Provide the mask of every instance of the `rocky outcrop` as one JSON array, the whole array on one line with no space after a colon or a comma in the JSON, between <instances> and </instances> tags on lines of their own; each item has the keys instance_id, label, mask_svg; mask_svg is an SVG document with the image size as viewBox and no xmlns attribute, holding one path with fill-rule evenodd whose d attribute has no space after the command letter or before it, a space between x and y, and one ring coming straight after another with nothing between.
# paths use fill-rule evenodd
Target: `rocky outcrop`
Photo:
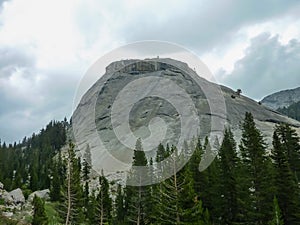
<instances>
[{"instance_id":1,"label":"rocky outcrop","mask_svg":"<svg viewBox=\"0 0 300 225\"><path fill-rule=\"evenodd\" d=\"M106 174L114 179L123 175L114 169L123 166L121 170L128 168L128 163L132 159L132 155L126 153L131 149L121 144L114 129L122 127L121 119L127 116L124 112L128 104L132 105L128 117L130 129L127 131L138 134L143 138L147 138L151 133L149 129L156 129L160 123L165 123L169 128L160 132L167 132L168 139L162 141L170 143L178 141L178 135L182 120L182 114L189 110L183 110L183 113L179 113L174 105L159 96L146 97L132 104L133 99L138 99L150 92L157 89L156 83L151 82L150 77L156 80L167 79L186 91L194 104L197 115L200 120L199 132L205 137L205 131L211 128L212 121L216 118L223 118L226 125L230 125L238 142L241 135L239 126L246 112L252 113L259 129L261 129L269 145L271 146L273 129L277 123L283 122L293 125L300 134L300 123L282 115L271 109L243 95L238 95L232 89L212 83L201 77L185 63L170 59L148 59L144 60L124 60L112 63L106 67L106 72L84 95L72 116L74 137L81 157L85 155L87 150L91 156L91 164L98 169L102 167L109 168ZM159 90L167 100L173 100L172 89L168 89L168 83ZM112 113L115 101L120 95L124 98L122 106L117 113ZM214 101L218 106L220 102L220 112L212 113L210 107L209 100ZM205 90L220 90L222 97L218 99L209 99L212 93ZM144 87L139 89L125 87L140 78L144 79L137 87ZM188 103L180 100L180 95L175 96L181 106L192 107ZM221 125L213 132L220 132L225 127ZM110 159L123 159L125 164ZM117 119L112 121L112 115L117 115ZM98 145L100 137L102 144ZM191 122L195 124L199 122L195 121ZM160 135L154 138L160 139ZM151 154L150 150L147 154Z\"/></svg>"},{"instance_id":2,"label":"rocky outcrop","mask_svg":"<svg viewBox=\"0 0 300 225\"><path fill-rule=\"evenodd\" d=\"M279 108L287 107L294 103L299 102L300 100L300 87L297 88L288 90L286 90L280 91L267 96L264 98L263 98L261 102L268 107L272 109L276 110Z\"/></svg>"},{"instance_id":3,"label":"rocky outcrop","mask_svg":"<svg viewBox=\"0 0 300 225\"><path fill-rule=\"evenodd\" d=\"M36 191L32 193L28 196L27 202L31 203L33 200L35 195L40 198L45 200L49 200L50 198L49 193L50 195L50 191L49 189L45 189L45 190Z\"/></svg>"},{"instance_id":4,"label":"rocky outcrop","mask_svg":"<svg viewBox=\"0 0 300 225\"><path fill-rule=\"evenodd\" d=\"M2 190L4 191L1 191L0 195L0 199L1 197L7 205L10 205L14 203L14 199L11 197L10 192L9 194L6 190Z\"/></svg>"},{"instance_id":5,"label":"rocky outcrop","mask_svg":"<svg viewBox=\"0 0 300 225\"><path fill-rule=\"evenodd\" d=\"M2 183L0 181L0 200L2 200L0 206L0 213L3 217L11 219L15 221L19 221L22 225L25 220L25 218L32 216L32 200L34 196L35 195L36 195L41 198L47 200L49 199L49 189L38 191L33 192L28 198L26 202L25 199L21 189L19 188L14 190L10 192L7 192L4 188Z\"/></svg>"},{"instance_id":6,"label":"rocky outcrop","mask_svg":"<svg viewBox=\"0 0 300 225\"><path fill-rule=\"evenodd\" d=\"M18 204L24 204L25 202L25 198L21 189L19 188L18 188L10 192L9 193L9 194L13 200L13 203L17 205Z\"/></svg>"},{"instance_id":7,"label":"rocky outcrop","mask_svg":"<svg viewBox=\"0 0 300 225\"><path fill-rule=\"evenodd\" d=\"M0 181L0 199L3 199L3 202L6 204L13 204L13 202L14 202L12 197L11 196L4 188L3 182L2 184Z\"/></svg>"}]
</instances>

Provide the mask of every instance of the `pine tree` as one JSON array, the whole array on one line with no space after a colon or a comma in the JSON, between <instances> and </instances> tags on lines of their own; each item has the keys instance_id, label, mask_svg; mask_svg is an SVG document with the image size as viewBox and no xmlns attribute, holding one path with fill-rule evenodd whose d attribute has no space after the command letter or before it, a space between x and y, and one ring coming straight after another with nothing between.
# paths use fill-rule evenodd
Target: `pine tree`
<instances>
[{"instance_id":1,"label":"pine tree","mask_svg":"<svg viewBox=\"0 0 300 225\"><path fill-rule=\"evenodd\" d=\"M35 195L33 201L34 212L33 215L32 225L44 225L48 224L48 219L46 215L44 205L44 201L40 198Z\"/></svg>"},{"instance_id":2,"label":"pine tree","mask_svg":"<svg viewBox=\"0 0 300 225\"><path fill-rule=\"evenodd\" d=\"M97 212L96 216L97 218L98 224L102 225L105 224L110 224L112 217L112 202L111 198L109 194L109 184L107 178L103 175L103 171L102 170L102 174L99 178L99 184L100 188L99 189L99 193L96 199L97 201Z\"/></svg>"},{"instance_id":3,"label":"pine tree","mask_svg":"<svg viewBox=\"0 0 300 225\"><path fill-rule=\"evenodd\" d=\"M278 133L281 134L281 126L276 126L273 136L273 142L272 157L274 165L275 173L275 177L276 197L277 195L279 205L282 211L283 221L284 219L284 224L300 224L300 217L299 210L300 212L299 203L299 189L296 183L289 166L287 154L287 149L285 149L285 144L282 140L278 135Z\"/></svg>"},{"instance_id":4,"label":"pine tree","mask_svg":"<svg viewBox=\"0 0 300 225\"><path fill-rule=\"evenodd\" d=\"M84 181L88 181L89 180L89 176L91 168L90 164L86 158L84 158L83 161L83 179Z\"/></svg>"},{"instance_id":5,"label":"pine tree","mask_svg":"<svg viewBox=\"0 0 300 225\"><path fill-rule=\"evenodd\" d=\"M39 186L38 188L38 169L39 155L37 151L38 150L34 150L33 155L32 163L30 167L30 188L33 192L34 191L38 190Z\"/></svg>"},{"instance_id":6,"label":"pine tree","mask_svg":"<svg viewBox=\"0 0 300 225\"><path fill-rule=\"evenodd\" d=\"M146 209L147 199L150 194L148 187L144 186L142 182L145 176L149 176L146 174L142 174L144 173L139 170L135 167L142 166L147 167L147 159L143 150L141 139L138 139L135 147L133 161L132 165L133 167L129 175L129 179L133 181L137 182L138 186L126 186L125 203L127 208L126 217L126 222L130 223L134 223L138 225L145 224L149 222L149 218Z\"/></svg>"},{"instance_id":7,"label":"pine tree","mask_svg":"<svg viewBox=\"0 0 300 225\"><path fill-rule=\"evenodd\" d=\"M155 193L157 185L158 184L154 183L155 179L156 179L156 175L154 171L154 163L152 157L151 157L149 161L149 170L147 170L148 175L150 182L151 185L146 186L144 187L147 194L146 197L145 212L147 212L147 223L150 224L154 224L156 220L156 216L155 201L154 199L157 193Z\"/></svg>"},{"instance_id":8,"label":"pine tree","mask_svg":"<svg viewBox=\"0 0 300 225\"><path fill-rule=\"evenodd\" d=\"M190 168L190 170L192 173L193 178L194 182L194 188L197 194L199 195L202 188L203 182L202 182L204 177L202 172L201 174L199 170L199 165L204 152L202 148L201 142L200 138L197 138L197 140L194 152L193 153L189 162Z\"/></svg>"},{"instance_id":9,"label":"pine tree","mask_svg":"<svg viewBox=\"0 0 300 225\"><path fill-rule=\"evenodd\" d=\"M239 160L236 149L236 143L230 128L226 128L224 132L224 138L220 148L219 154L220 174L220 182L219 193L221 197L221 203L218 208L220 208L221 218L221 224L232 224L237 222L238 208L238 190L237 171Z\"/></svg>"},{"instance_id":10,"label":"pine tree","mask_svg":"<svg viewBox=\"0 0 300 225\"><path fill-rule=\"evenodd\" d=\"M191 218L193 218L194 223L186 223L189 224L205 225L209 225L212 224L210 220L210 215L208 209L204 209L202 203L202 201L196 198L195 201L194 211L191 216Z\"/></svg>"},{"instance_id":11,"label":"pine tree","mask_svg":"<svg viewBox=\"0 0 300 225\"><path fill-rule=\"evenodd\" d=\"M87 210L89 202L89 176L91 168L91 154L89 146L86 147L88 148L86 148L83 160L82 178L84 183L84 194L83 192L84 198L84 204L86 212L85 212L87 216Z\"/></svg>"},{"instance_id":12,"label":"pine tree","mask_svg":"<svg viewBox=\"0 0 300 225\"><path fill-rule=\"evenodd\" d=\"M59 175L58 166L56 162L54 162L53 168L52 179L50 191L50 197L52 201L60 201L61 199L61 181Z\"/></svg>"},{"instance_id":13,"label":"pine tree","mask_svg":"<svg viewBox=\"0 0 300 225\"><path fill-rule=\"evenodd\" d=\"M284 225L284 221L283 221L281 212L276 196L274 196L273 203L273 218L269 223L269 225Z\"/></svg>"},{"instance_id":14,"label":"pine tree","mask_svg":"<svg viewBox=\"0 0 300 225\"><path fill-rule=\"evenodd\" d=\"M98 208L98 203L97 198L95 194L95 191L94 191L90 194L89 198L89 202L86 209L86 218L89 224L93 225L94 224L98 224L98 215L99 217Z\"/></svg>"},{"instance_id":15,"label":"pine tree","mask_svg":"<svg viewBox=\"0 0 300 225\"><path fill-rule=\"evenodd\" d=\"M296 180L299 180L300 176L300 142L299 137L294 129L292 129L290 125L286 124L282 124L276 127L276 132L287 155L290 168L294 175Z\"/></svg>"},{"instance_id":16,"label":"pine tree","mask_svg":"<svg viewBox=\"0 0 300 225\"><path fill-rule=\"evenodd\" d=\"M177 165L179 158L178 152L176 148L172 147L174 153L169 159L168 163L170 164L168 169L171 169L173 176L169 178L162 182L161 187L161 197L160 202L156 203L159 205L160 211L158 222L160 224L178 224L182 223L181 218L182 220L182 210L180 207L180 192L184 183L183 175L179 177L179 175L177 172L178 168Z\"/></svg>"},{"instance_id":17,"label":"pine tree","mask_svg":"<svg viewBox=\"0 0 300 225\"><path fill-rule=\"evenodd\" d=\"M199 197L202 201L204 206L208 208L212 208L212 205L210 191L212 187L210 186L212 177L210 176L211 174L209 170L210 168L216 166L211 164L208 168L203 171L200 172L200 162L203 161L208 160L205 158L211 151L211 147L207 136L206 135L204 143L202 148L203 150L200 149L200 151L204 152L201 154L201 161L200 161L197 169L200 173L198 178L197 179L200 187L198 191L199 195Z\"/></svg>"},{"instance_id":18,"label":"pine tree","mask_svg":"<svg viewBox=\"0 0 300 225\"><path fill-rule=\"evenodd\" d=\"M179 178L182 177L183 182L181 188L180 186L179 199L179 205L181 213L180 220L184 223L199 222L199 217L201 217L200 213L199 208L198 196L196 194L194 190L194 183L192 178L192 174L188 165L187 164L184 168L177 173Z\"/></svg>"},{"instance_id":19,"label":"pine tree","mask_svg":"<svg viewBox=\"0 0 300 225\"><path fill-rule=\"evenodd\" d=\"M199 189L197 193L203 204L203 207L208 209L211 214L211 218L215 223L219 218L218 207L215 207L220 205L220 193L219 195L220 190L218 190L219 186L219 167L217 161L219 160L215 156L216 152L212 150L211 144L210 143L208 137L206 137L203 146L204 151L200 149L203 153L201 156L202 165L200 163L196 171L191 171L195 173L198 171L198 178L195 179L197 180ZM211 161L210 165L206 168L201 166L206 164L210 162ZM215 159L212 162L211 159ZM201 172L199 171L201 167Z\"/></svg>"},{"instance_id":20,"label":"pine tree","mask_svg":"<svg viewBox=\"0 0 300 225\"><path fill-rule=\"evenodd\" d=\"M243 180L243 186L242 188L246 193L241 194L246 198L242 199L243 203L242 208L246 210L246 218L245 218L248 222L248 224L257 224L266 225L271 215L270 214L272 211L272 198L270 190L270 182L271 176L268 170L268 161L266 155L266 145L264 141L261 133L256 127L252 114L246 111L244 123L243 121L242 125L242 136L241 141L239 146L241 154L243 165L243 170L244 174L242 174Z\"/></svg>"},{"instance_id":21,"label":"pine tree","mask_svg":"<svg viewBox=\"0 0 300 225\"><path fill-rule=\"evenodd\" d=\"M160 162L164 160L166 155L166 152L164 147L161 143L158 145L158 149L157 149L155 161L158 162Z\"/></svg>"},{"instance_id":22,"label":"pine tree","mask_svg":"<svg viewBox=\"0 0 300 225\"><path fill-rule=\"evenodd\" d=\"M60 186L63 186L65 181L67 177L67 169L66 165L67 163L63 160L61 151L59 151L58 154L57 167L58 173L58 177L60 181Z\"/></svg>"},{"instance_id":23,"label":"pine tree","mask_svg":"<svg viewBox=\"0 0 300 225\"><path fill-rule=\"evenodd\" d=\"M163 164L161 162L167 157L167 153L163 145L160 143L158 146L156 154L155 160L157 167L157 174L155 174L159 180L160 179L161 179L163 175L162 171L163 171L164 167L163 169Z\"/></svg>"},{"instance_id":24,"label":"pine tree","mask_svg":"<svg viewBox=\"0 0 300 225\"><path fill-rule=\"evenodd\" d=\"M124 198L124 194L122 190L122 186L119 184L118 183L117 191L117 195L115 201L115 211L114 224L121 225L122 225L126 222L124 220L125 218Z\"/></svg>"},{"instance_id":25,"label":"pine tree","mask_svg":"<svg viewBox=\"0 0 300 225\"><path fill-rule=\"evenodd\" d=\"M151 192L152 204L151 204L153 208L151 212L151 217L152 223L158 222L158 218L161 213L161 204L163 196L162 195L162 182L160 182L151 185ZM160 143L158 146L156 154L155 162L153 163L156 168L157 168L156 171L155 175L153 171L152 170L153 176L154 176L158 178L158 180L163 179L164 168L163 164L159 163L161 162L165 159L166 155L166 151L163 145ZM150 164L151 166L151 161Z\"/></svg>"},{"instance_id":26,"label":"pine tree","mask_svg":"<svg viewBox=\"0 0 300 225\"><path fill-rule=\"evenodd\" d=\"M177 173L178 166L183 158L178 152L177 148L172 145L171 151L174 154L168 158L170 164L168 168L173 171L173 176L166 180L161 183L160 192L160 198L156 198L156 207L158 207L160 211L157 216L156 224L209 224L209 217L208 210L204 211L202 207L202 202L199 200L197 195L194 190L194 185L191 171L189 165L187 165Z\"/></svg>"},{"instance_id":27,"label":"pine tree","mask_svg":"<svg viewBox=\"0 0 300 225\"><path fill-rule=\"evenodd\" d=\"M141 138L137 139L134 152L133 161L132 165L135 166L146 166L147 164L147 159L144 151L143 150L141 139L139 139Z\"/></svg>"},{"instance_id":28,"label":"pine tree","mask_svg":"<svg viewBox=\"0 0 300 225\"><path fill-rule=\"evenodd\" d=\"M63 207L65 211L66 216L65 217L65 223L66 225L73 224L79 224L83 222L84 221L83 208L83 196L80 175L80 171L81 173L78 160L79 161L76 157L74 150L74 144L70 142L69 144L67 164L67 177L65 187L66 187L65 194L65 202L63 202Z\"/></svg>"}]
</instances>

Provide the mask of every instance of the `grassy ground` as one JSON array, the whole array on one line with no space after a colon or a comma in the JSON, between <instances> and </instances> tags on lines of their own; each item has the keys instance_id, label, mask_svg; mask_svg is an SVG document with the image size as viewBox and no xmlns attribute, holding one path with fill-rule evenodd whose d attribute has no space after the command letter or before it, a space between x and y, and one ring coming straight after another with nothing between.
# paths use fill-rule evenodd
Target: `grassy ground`
<instances>
[{"instance_id":1,"label":"grassy ground","mask_svg":"<svg viewBox=\"0 0 300 225\"><path fill-rule=\"evenodd\" d=\"M19 224L18 221L7 218L1 215L0 216L0 224L3 225L15 225Z\"/></svg>"}]
</instances>

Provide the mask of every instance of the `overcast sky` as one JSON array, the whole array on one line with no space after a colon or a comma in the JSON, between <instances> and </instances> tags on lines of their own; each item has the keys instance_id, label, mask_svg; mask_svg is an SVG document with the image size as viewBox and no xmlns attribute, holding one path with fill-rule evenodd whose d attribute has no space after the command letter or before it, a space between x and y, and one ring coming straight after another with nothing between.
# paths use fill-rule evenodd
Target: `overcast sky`
<instances>
[{"instance_id":1,"label":"overcast sky","mask_svg":"<svg viewBox=\"0 0 300 225\"><path fill-rule=\"evenodd\" d=\"M276 91L300 86L300 0L242 0L197 0L193 1L159 0L142 1L138 0L115 1L107 0L10 0L6 1L0 0L0 139L7 142L17 141L38 131L52 119L60 120L71 115L72 103L77 86L87 69L100 57L118 47L132 42L146 40L158 40L176 43L194 52L209 67L218 82L234 89L241 88L244 94L257 100Z\"/></svg>"}]
</instances>

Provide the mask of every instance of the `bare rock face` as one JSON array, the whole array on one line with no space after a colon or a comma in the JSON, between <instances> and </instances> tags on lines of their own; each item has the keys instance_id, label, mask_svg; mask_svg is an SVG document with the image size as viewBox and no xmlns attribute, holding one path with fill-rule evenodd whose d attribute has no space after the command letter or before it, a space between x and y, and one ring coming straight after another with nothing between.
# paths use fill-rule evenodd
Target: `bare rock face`
<instances>
[{"instance_id":1,"label":"bare rock face","mask_svg":"<svg viewBox=\"0 0 300 225\"><path fill-rule=\"evenodd\" d=\"M0 181L0 199L3 199L6 204L8 205L13 203L13 200L11 196L4 188L3 182L2 184Z\"/></svg>"},{"instance_id":2,"label":"bare rock face","mask_svg":"<svg viewBox=\"0 0 300 225\"><path fill-rule=\"evenodd\" d=\"M50 198L49 193L50 195L50 190L48 189L44 189L46 190L42 190L36 191L34 192L29 195L27 201L31 203L33 200L35 195L40 198L45 200L49 200Z\"/></svg>"},{"instance_id":3,"label":"bare rock face","mask_svg":"<svg viewBox=\"0 0 300 225\"><path fill-rule=\"evenodd\" d=\"M288 90L286 90L280 91L267 96L261 101L263 104L275 110L279 108L286 107L287 107L295 103L300 101L300 87L297 88Z\"/></svg>"},{"instance_id":4,"label":"bare rock face","mask_svg":"<svg viewBox=\"0 0 300 225\"><path fill-rule=\"evenodd\" d=\"M4 212L1 214L5 217L10 218L14 215L13 212Z\"/></svg>"},{"instance_id":5,"label":"bare rock face","mask_svg":"<svg viewBox=\"0 0 300 225\"><path fill-rule=\"evenodd\" d=\"M24 204L25 202L25 198L21 189L19 188L18 188L10 192L9 193L9 194L13 200L14 204Z\"/></svg>"},{"instance_id":6,"label":"bare rock face","mask_svg":"<svg viewBox=\"0 0 300 225\"><path fill-rule=\"evenodd\" d=\"M10 194L5 190L0 190L0 198L2 198L7 205L10 205L14 203L14 201Z\"/></svg>"},{"instance_id":7,"label":"bare rock face","mask_svg":"<svg viewBox=\"0 0 300 225\"><path fill-rule=\"evenodd\" d=\"M131 88L125 89L125 85L129 85L137 79L142 78L146 81L151 77L167 79L176 84L188 94L195 108L196 115L199 121L193 121L189 124L191 128L195 123L199 128L199 135L205 137L210 132L221 132L225 125L230 125L238 141L241 135L239 124L244 118L246 112L251 112L253 115L258 127L264 134L267 142L271 145L272 134L274 126L278 123L283 122L290 124L296 128L299 133L300 122L294 120L284 116L264 106L253 100L242 95L238 95L232 89L212 83L201 77L185 63L170 59L148 59L146 60L125 60L112 63L106 69L106 73L86 92L72 116L72 122L76 121L76 125L72 124L77 146L80 150L81 156L90 155L90 160L92 165L98 167L102 165L105 167L110 166L112 174L116 174L114 162L107 160L111 155L116 158L120 158L128 163L132 159L132 155L126 153L131 150L122 144L118 138L114 128L122 127L120 120L126 116L122 111L122 106L118 112L121 116L117 117L119 120L112 120L114 104L118 99L120 92L123 98L124 111L126 111L126 104L131 104L128 118L129 130L134 134L139 134L142 139L147 139L151 134L151 129L159 128L158 123L165 123L167 127L166 130L161 131L167 138L160 141L164 144L176 142L179 138L180 131L183 127L182 122L182 115L192 107L188 102L180 101L180 96L173 95L171 90L165 91L165 99L161 98L160 95L142 98L134 104L132 104L132 98L137 98L156 88L155 84L149 82L140 84L146 88L139 90ZM218 113L212 113L211 106L209 100L211 93L205 90L220 90L222 97L218 99L211 99L211 101L220 102L220 107ZM225 124L221 124L214 131L212 128L212 121L217 118L222 118ZM180 114L175 104L170 103L173 99L178 99L178 104L187 108ZM96 144L99 137L102 141L102 147ZM153 152L149 151L147 156L154 156ZM103 149L112 149L109 153ZM104 165L107 161L111 165ZM159 121L153 119L160 117ZM97 130L96 135L93 126ZM186 117L192 116L187 113ZM125 164L123 168L127 168Z\"/></svg>"}]
</instances>

